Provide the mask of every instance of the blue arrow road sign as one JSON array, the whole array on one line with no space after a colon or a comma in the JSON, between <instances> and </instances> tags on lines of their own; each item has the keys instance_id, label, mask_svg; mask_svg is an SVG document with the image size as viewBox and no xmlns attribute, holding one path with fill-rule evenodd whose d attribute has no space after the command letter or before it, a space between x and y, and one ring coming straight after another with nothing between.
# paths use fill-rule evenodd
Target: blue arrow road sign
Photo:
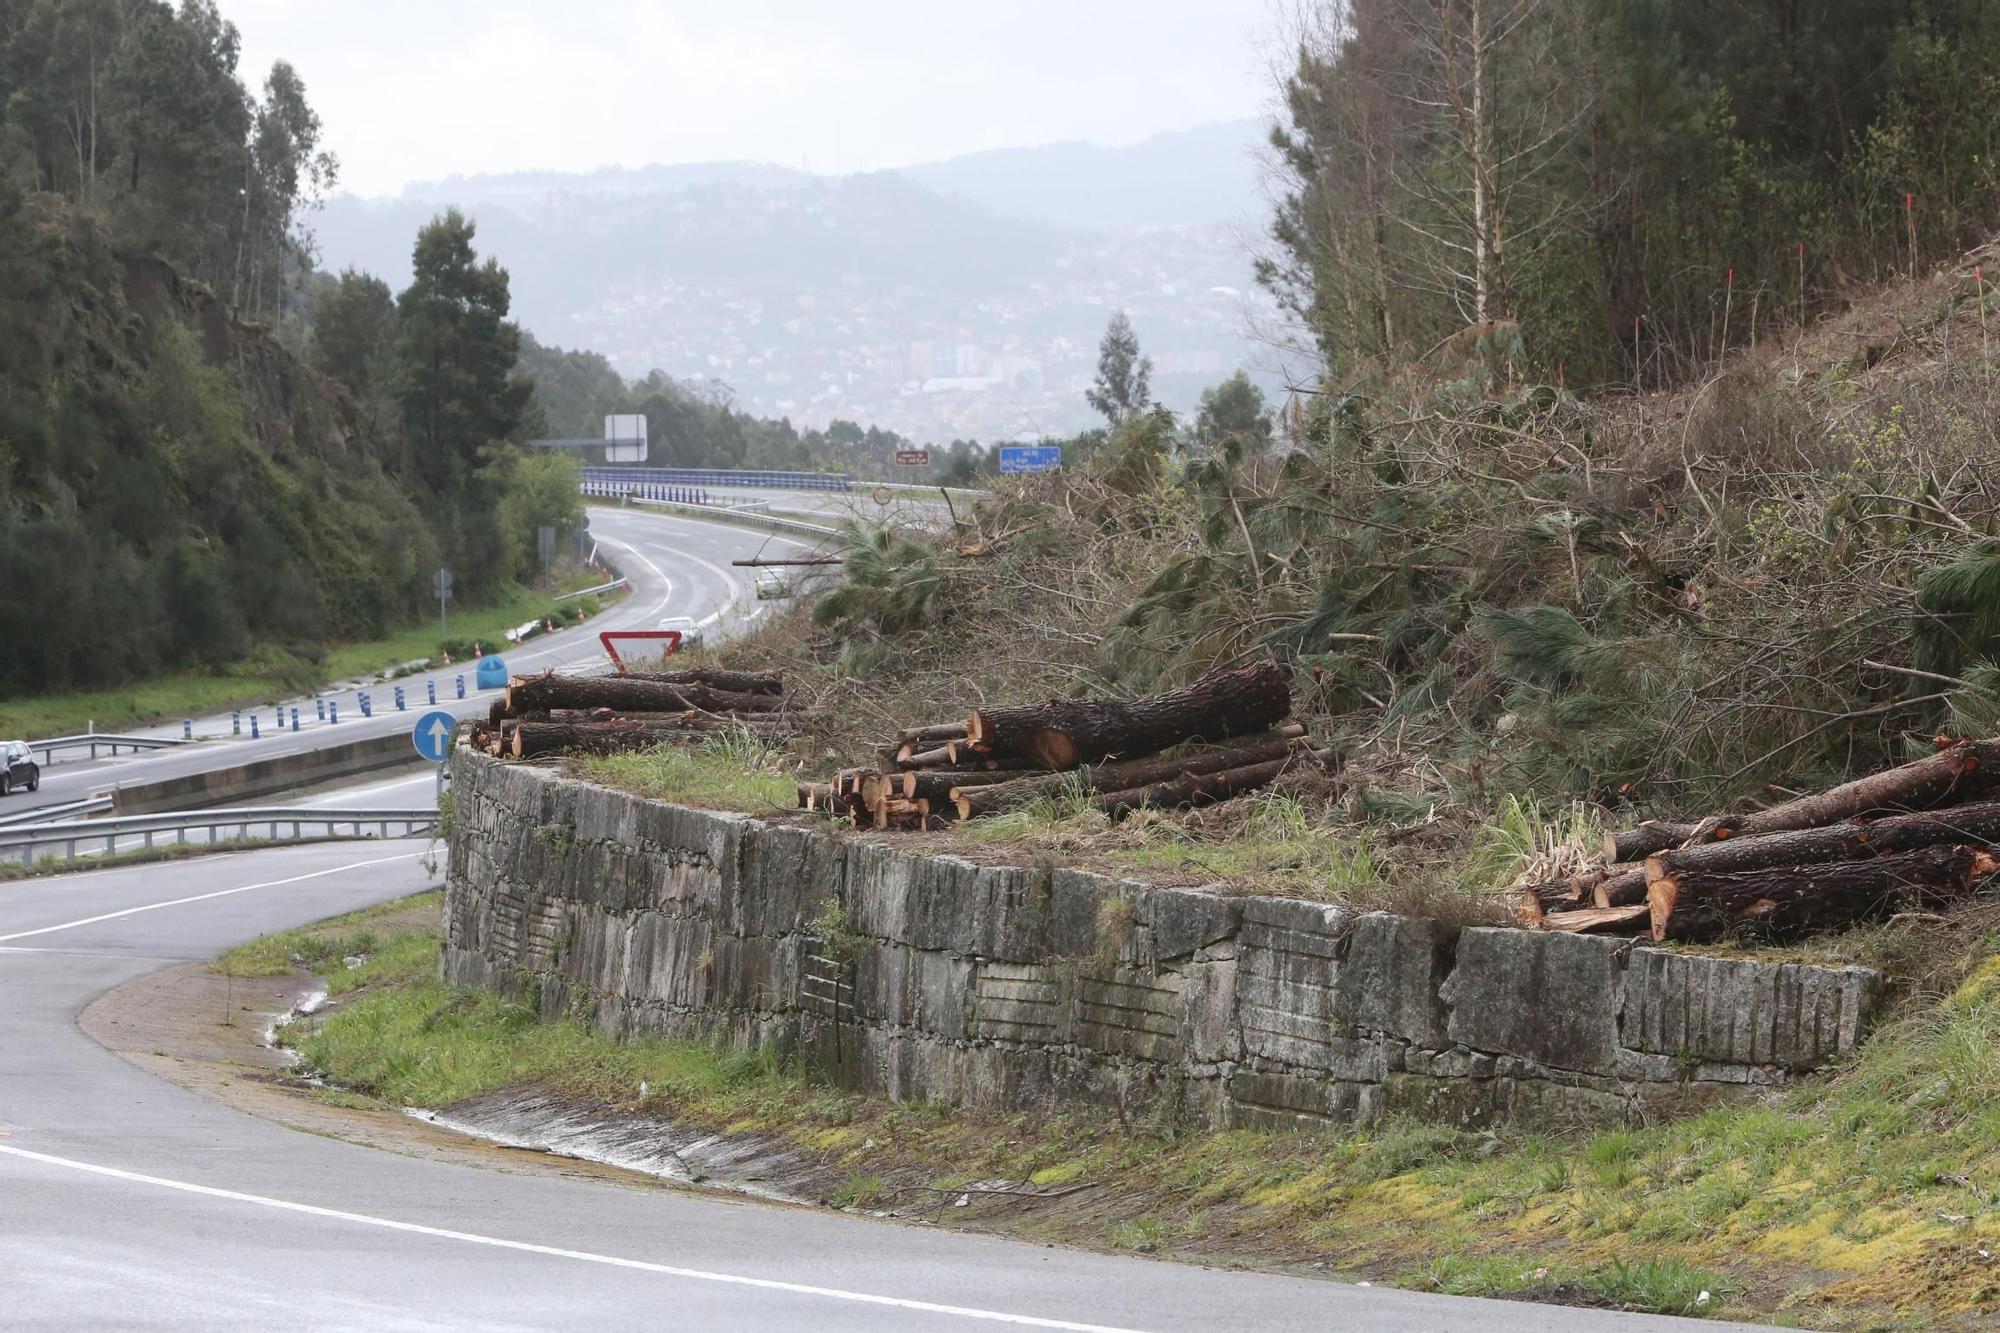
<instances>
[{"instance_id":1,"label":"blue arrow road sign","mask_svg":"<svg viewBox=\"0 0 2000 1333\"><path fill-rule=\"evenodd\" d=\"M1061 446L1002 446L999 451L999 473L1004 474L1034 473L1055 470L1060 466L1062 459Z\"/></svg>"},{"instance_id":2,"label":"blue arrow road sign","mask_svg":"<svg viewBox=\"0 0 2000 1333\"><path fill-rule=\"evenodd\" d=\"M413 729L412 738L417 752L426 760L442 763L448 755L457 720L452 713L441 709L426 712L418 718Z\"/></svg>"}]
</instances>

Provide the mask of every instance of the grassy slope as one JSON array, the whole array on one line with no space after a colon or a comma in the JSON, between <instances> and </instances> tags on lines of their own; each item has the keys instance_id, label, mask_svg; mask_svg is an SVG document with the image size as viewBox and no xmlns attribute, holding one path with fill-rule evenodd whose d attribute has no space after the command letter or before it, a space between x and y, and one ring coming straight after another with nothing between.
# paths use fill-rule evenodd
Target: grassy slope
<instances>
[{"instance_id":1,"label":"grassy slope","mask_svg":"<svg viewBox=\"0 0 2000 1333\"><path fill-rule=\"evenodd\" d=\"M384 639L334 646L317 662L273 646L218 671L179 671L116 688L43 695L0 700L0 737L38 737L79 733L94 722L98 730L115 730L124 725L209 713L232 707L267 704L331 681L383 670L437 653L439 633L435 620L425 620ZM493 606L453 614L449 624L450 637L504 643L504 631L550 611L550 594L517 587Z\"/></svg>"},{"instance_id":2,"label":"grassy slope","mask_svg":"<svg viewBox=\"0 0 2000 1333\"><path fill-rule=\"evenodd\" d=\"M1663 1126L1572 1135L1470 1133L1400 1121L1359 1133L1189 1132L1168 1123L1118 1122L1097 1114L976 1117L933 1104L901 1106L820 1087L756 1054L727 1054L693 1042L609 1041L578 1021L538 1022L532 1007L442 985L435 976L436 931L391 905L233 950L218 964L240 975L328 965L342 1005L289 1036L312 1069L394 1104L438 1107L495 1088L534 1085L711 1129L779 1134L845 1176L832 1202L880 1207L918 1191L1004 1177L1052 1189L1087 1182L1098 1187L1035 1206L1009 1225L1047 1239L1218 1259L1325 1262L1332 1270L1446 1292L1527 1296L1693 1314L1760 1316L1819 1328L1989 1327L2000 1307L2000 1225L1993 1203L2000 1124L2000 956L1975 964L1946 999L1899 1020L1838 1075L1769 1102L1717 1109Z\"/></svg>"}]
</instances>

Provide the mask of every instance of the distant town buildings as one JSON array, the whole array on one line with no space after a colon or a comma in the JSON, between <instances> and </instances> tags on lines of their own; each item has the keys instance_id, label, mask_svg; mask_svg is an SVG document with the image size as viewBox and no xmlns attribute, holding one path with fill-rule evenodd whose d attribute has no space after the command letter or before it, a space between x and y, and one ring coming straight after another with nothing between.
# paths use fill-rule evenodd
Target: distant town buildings
<instances>
[{"instance_id":1,"label":"distant town buildings","mask_svg":"<svg viewBox=\"0 0 2000 1333\"><path fill-rule=\"evenodd\" d=\"M992 441L1072 432L1097 421L1083 396L1095 372L1098 339L1113 310L1127 310L1154 365L1154 391L1167 406L1190 411L1202 388L1260 360L1245 328L1269 309L1250 281L1241 237L1227 227L1160 227L1137 233L1072 233L1054 264L1030 280L966 285L966 291L946 293L906 284L880 286L835 273L782 297L748 287L750 279L679 275L636 277L616 284L570 318L571 328L545 330L547 340L601 351L623 372L637 377L657 367L678 378L719 378L745 410L789 417L802 428L823 426L836 417L882 426L924 443L969 437ZM788 205L786 196L743 192L736 201L752 213Z\"/></svg>"}]
</instances>

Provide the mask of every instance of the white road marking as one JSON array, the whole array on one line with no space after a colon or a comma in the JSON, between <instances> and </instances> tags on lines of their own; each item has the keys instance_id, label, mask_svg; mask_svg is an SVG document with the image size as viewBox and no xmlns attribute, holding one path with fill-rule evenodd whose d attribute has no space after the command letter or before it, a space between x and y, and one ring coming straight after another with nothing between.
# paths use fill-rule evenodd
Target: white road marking
<instances>
[{"instance_id":1,"label":"white road marking","mask_svg":"<svg viewBox=\"0 0 2000 1333\"><path fill-rule=\"evenodd\" d=\"M286 878L235 887L177 899L142 905L50 926L0 935L0 944L20 939L39 936L165 908L229 896L258 889L281 886L311 880L356 869L424 856L423 852L413 852L349 863Z\"/></svg>"},{"instance_id":2,"label":"white road marking","mask_svg":"<svg viewBox=\"0 0 2000 1333\"><path fill-rule=\"evenodd\" d=\"M650 610L637 618L642 620L647 619L666 609L672 598L674 585L671 579L662 572L654 562L635 547L618 542L614 539L606 539L617 545L621 546L665 584L666 590Z\"/></svg>"},{"instance_id":3,"label":"white road marking","mask_svg":"<svg viewBox=\"0 0 2000 1333\"><path fill-rule=\"evenodd\" d=\"M134 954L108 950L76 950L14 946L0 946L0 955L46 955L68 957L101 958L115 958L123 960L172 962L201 961L201 957Z\"/></svg>"},{"instance_id":4,"label":"white road marking","mask_svg":"<svg viewBox=\"0 0 2000 1333\"><path fill-rule=\"evenodd\" d=\"M225 1200L454 1241L707 1282L1028 1327L1091 1333L1136 1333L1128 1329L981 1309L676 1266L441 1228L181 1181L85 1162L0 1144L0 1154L114 1179Z\"/></svg>"}]
</instances>

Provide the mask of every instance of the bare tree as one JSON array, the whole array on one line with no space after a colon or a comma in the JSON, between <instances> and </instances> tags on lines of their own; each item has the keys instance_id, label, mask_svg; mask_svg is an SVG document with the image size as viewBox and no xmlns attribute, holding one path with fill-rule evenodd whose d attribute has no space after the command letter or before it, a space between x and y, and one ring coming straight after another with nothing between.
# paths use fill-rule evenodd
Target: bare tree
<instances>
[{"instance_id":1,"label":"bare tree","mask_svg":"<svg viewBox=\"0 0 2000 1333\"><path fill-rule=\"evenodd\" d=\"M1575 0L1360 0L1354 8L1381 8L1414 56L1406 65L1401 98L1437 151L1397 166L1396 186L1420 207L1398 212L1398 222L1427 241L1434 257L1437 290L1455 302L1469 322L1481 324L1513 314L1507 274L1510 255L1542 245L1561 217L1561 193L1537 188L1563 163L1592 104L1592 82L1560 67L1558 45L1571 23L1583 21Z\"/></svg>"},{"instance_id":2,"label":"bare tree","mask_svg":"<svg viewBox=\"0 0 2000 1333\"><path fill-rule=\"evenodd\" d=\"M1330 365L1342 365L1391 352L1405 336L1414 313L1400 308L1399 255L1391 237L1397 159L1414 151L1412 120L1396 89L1406 54L1399 29L1385 21L1382 5L1337 3L1304 8L1294 20L1295 63L1282 75L1285 121L1271 131L1272 163L1279 182L1271 233L1280 251L1259 260L1259 278L1313 333Z\"/></svg>"}]
</instances>

